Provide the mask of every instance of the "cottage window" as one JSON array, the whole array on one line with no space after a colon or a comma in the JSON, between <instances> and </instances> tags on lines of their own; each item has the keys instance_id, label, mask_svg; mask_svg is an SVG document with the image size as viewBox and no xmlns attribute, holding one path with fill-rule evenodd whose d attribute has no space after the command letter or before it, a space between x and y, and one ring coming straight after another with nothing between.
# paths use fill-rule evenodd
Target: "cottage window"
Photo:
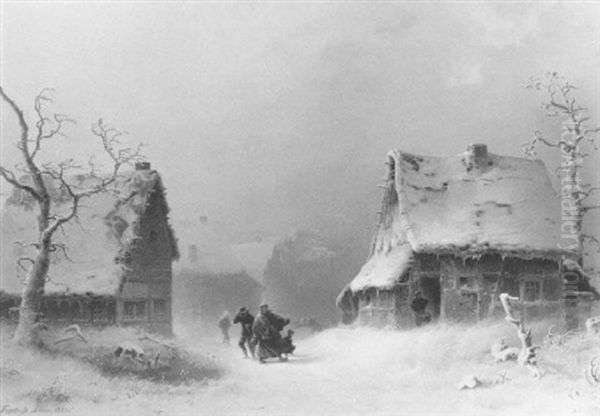
<instances>
[{"instance_id":1,"label":"cottage window","mask_svg":"<svg viewBox=\"0 0 600 416\"><path fill-rule=\"evenodd\" d=\"M166 313L166 301L163 299L154 299L153 302L153 310L155 315L165 315Z\"/></svg>"},{"instance_id":2,"label":"cottage window","mask_svg":"<svg viewBox=\"0 0 600 416\"><path fill-rule=\"evenodd\" d=\"M477 279L475 277L471 276L460 276L458 279L458 288L460 289L475 288Z\"/></svg>"},{"instance_id":3,"label":"cottage window","mask_svg":"<svg viewBox=\"0 0 600 416\"><path fill-rule=\"evenodd\" d=\"M478 293L474 292L462 292L459 299L459 305L461 309L470 315L475 315L478 310L478 304L479 300Z\"/></svg>"},{"instance_id":4,"label":"cottage window","mask_svg":"<svg viewBox=\"0 0 600 416\"><path fill-rule=\"evenodd\" d=\"M484 278L484 282L487 284L491 284L489 285L496 284L498 281L498 275L494 274L484 274L483 276Z\"/></svg>"},{"instance_id":5,"label":"cottage window","mask_svg":"<svg viewBox=\"0 0 600 416\"><path fill-rule=\"evenodd\" d=\"M527 302L534 302L540 300L541 284L539 281L535 281L525 281L524 290L524 300Z\"/></svg>"},{"instance_id":6,"label":"cottage window","mask_svg":"<svg viewBox=\"0 0 600 416\"><path fill-rule=\"evenodd\" d=\"M124 303L124 318L133 320L134 319L146 319L146 301L128 301Z\"/></svg>"},{"instance_id":7,"label":"cottage window","mask_svg":"<svg viewBox=\"0 0 600 416\"><path fill-rule=\"evenodd\" d=\"M135 315L135 302L125 302L124 305L124 318L127 319L134 319Z\"/></svg>"},{"instance_id":8,"label":"cottage window","mask_svg":"<svg viewBox=\"0 0 600 416\"><path fill-rule=\"evenodd\" d=\"M519 283L517 279L508 276L502 278L500 282L500 287L498 293L508 293L510 296L519 297Z\"/></svg>"},{"instance_id":9,"label":"cottage window","mask_svg":"<svg viewBox=\"0 0 600 416\"><path fill-rule=\"evenodd\" d=\"M136 308L135 312L136 314L136 318L145 318L146 314L146 302L144 301L140 301L142 302L136 302Z\"/></svg>"}]
</instances>

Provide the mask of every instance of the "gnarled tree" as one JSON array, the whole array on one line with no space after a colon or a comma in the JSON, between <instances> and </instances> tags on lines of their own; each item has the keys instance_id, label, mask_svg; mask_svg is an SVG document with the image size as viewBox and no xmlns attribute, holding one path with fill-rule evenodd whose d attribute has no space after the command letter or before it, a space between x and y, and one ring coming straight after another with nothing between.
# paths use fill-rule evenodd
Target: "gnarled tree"
<instances>
[{"instance_id":1,"label":"gnarled tree","mask_svg":"<svg viewBox=\"0 0 600 416\"><path fill-rule=\"evenodd\" d=\"M70 221L76 220L81 202L92 195L108 191L110 186L115 182L122 167L140 159L140 146L133 148L122 147L118 139L123 133L107 126L101 119L92 128L92 133L101 142L104 152L111 162L112 168L108 175L96 175L93 157L89 160L86 168L69 159L48 163L38 161L39 154L47 144L58 137L63 136L64 125L72 121L65 115L51 112L47 109L52 102L51 89L46 89L36 96L34 104L35 116L35 127L31 129L22 110L8 94L0 86L0 94L4 102L16 116L19 125L20 135L16 142L24 163L18 165L12 170L4 166L0 166L0 175L10 184L29 195L36 203L38 240L31 243L35 250L34 256L19 258L19 264L27 269L19 312L19 319L14 338L16 342L28 346L37 346L39 342L37 321L41 313L41 300L51 262L51 256L59 251L65 254L68 248L52 241L54 234ZM52 187L56 187L68 202L66 210L59 210L52 198ZM83 172L92 179L83 188L76 181L72 181L72 174Z\"/></svg>"},{"instance_id":2,"label":"gnarled tree","mask_svg":"<svg viewBox=\"0 0 600 416\"><path fill-rule=\"evenodd\" d=\"M584 245L592 243L600 248L600 241L597 236L584 230L584 217L589 211L600 208L599 203L591 203L594 199L594 194L600 190L600 185L586 182L582 174L584 168L592 155L591 150L598 150L597 139L600 132L600 127L590 125L590 118L587 108L580 104L575 95L576 87L556 72L549 72L543 79L531 78L528 87L544 94L545 98L543 104L547 116L562 118L562 131L559 137L551 138L540 131L536 131L533 138L523 146L526 157L536 157L536 149L539 144L555 149L561 153L561 164L556 170L560 180L561 194L562 220L561 229L564 240L564 248L577 252L577 261L583 266Z\"/></svg>"}]
</instances>

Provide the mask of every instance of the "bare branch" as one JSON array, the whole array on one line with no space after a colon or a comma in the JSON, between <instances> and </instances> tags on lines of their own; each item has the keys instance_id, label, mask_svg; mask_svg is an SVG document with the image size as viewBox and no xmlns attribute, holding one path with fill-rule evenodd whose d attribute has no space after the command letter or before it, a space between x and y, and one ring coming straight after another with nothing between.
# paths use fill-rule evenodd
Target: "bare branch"
<instances>
[{"instance_id":1,"label":"bare branch","mask_svg":"<svg viewBox=\"0 0 600 416\"><path fill-rule=\"evenodd\" d=\"M589 197L595 192L600 191L600 187L590 186L589 186L584 190L582 190L578 193L582 196L579 199L579 201L583 201L587 199Z\"/></svg>"},{"instance_id":2,"label":"bare branch","mask_svg":"<svg viewBox=\"0 0 600 416\"><path fill-rule=\"evenodd\" d=\"M35 260L33 258L24 256L22 256L17 259L17 265L18 269L22 269L23 271L27 272L30 270L26 267L25 267L23 263L26 262L30 263L30 265L31 265L35 264Z\"/></svg>"},{"instance_id":3,"label":"bare branch","mask_svg":"<svg viewBox=\"0 0 600 416\"><path fill-rule=\"evenodd\" d=\"M504 309L506 315L505 319L516 327L518 338L520 339L522 346L518 356L518 363L523 366L527 366L532 372L535 377L540 377L541 374L537 365L536 351L540 346L533 346L531 330L526 331L524 325L522 318L514 315L513 305L512 302L519 302L519 297L513 297L506 293L501 293L499 298Z\"/></svg>"},{"instance_id":4,"label":"bare branch","mask_svg":"<svg viewBox=\"0 0 600 416\"><path fill-rule=\"evenodd\" d=\"M45 88L35 97L34 108L39 120L36 123L37 135L34 141L35 145L34 149L31 154L31 158L34 158L40 149L42 140L50 138L59 133L62 125L62 122L58 120L58 127L53 129L51 126L49 132L45 133L46 128L53 120L43 114L43 103L47 101L53 104L53 100L48 93L55 91L50 88ZM54 118L56 121L56 114Z\"/></svg>"},{"instance_id":5,"label":"bare branch","mask_svg":"<svg viewBox=\"0 0 600 416\"><path fill-rule=\"evenodd\" d=\"M30 186L23 183L17 180L13 172L1 166L0 167L0 175L9 183L15 187L29 193L32 197L38 201L41 201L41 197L35 189Z\"/></svg>"},{"instance_id":6,"label":"bare branch","mask_svg":"<svg viewBox=\"0 0 600 416\"><path fill-rule=\"evenodd\" d=\"M74 263L73 259L69 256L68 251L68 247L63 243L52 243L50 247L50 252L55 254L56 256L56 260L60 260L60 255L61 255L68 261L72 263Z\"/></svg>"},{"instance_id":7,"label":"bare branch","mask_svg":"<svg viewBox=\"0 0 600 416\"><path fill-rule=\"evenodd\" d=\"M585 213L586 213L592 210L596 209L600 209L600 205L593 205L589 206L586 206L582 207L582 212Z\"/></svg>"},{"instance_id":8,"label":"bare branch","mask_svg":"<svg viewBox=\"0 0 600 416\"><path fill-rule=\"evenodd\" d=\"M594 244L598 247L600 248L600 239L590 234L585 233L581 236L583 240Z\"/></svg>"},{"instance_id":9,"label":"bare branch","mask_svg":"<svg viewBox=\"0 0 600 416\"><path fill-rule=\"evenodd\" d=\"M85 198L106 191L108 187L116 181L120 169L124 164L128 164L142 159L140 151L142 144L139 144L135 149L119 147L120 143L119 138L126 133L107 126L101 118L98 123L92 127L92 133L101 139L103 147L105 151L113 162L112 172L103 178L95 174L95 166L91 157L88 161L90 168L90 176L98 181L98 183L90 186L83 190L76 190L73 185L68 182L65 177L65 172L71 169L82 168L71 159L55 164L45 164L43 173L49 175L55 180L59 182L61 190L65 191L71 201L71 207L69 213L64 216L55 216L52 222L44 232L51 235L59 228L66 223L77 217L80 201Z\"/></svg>"}]
</instances>

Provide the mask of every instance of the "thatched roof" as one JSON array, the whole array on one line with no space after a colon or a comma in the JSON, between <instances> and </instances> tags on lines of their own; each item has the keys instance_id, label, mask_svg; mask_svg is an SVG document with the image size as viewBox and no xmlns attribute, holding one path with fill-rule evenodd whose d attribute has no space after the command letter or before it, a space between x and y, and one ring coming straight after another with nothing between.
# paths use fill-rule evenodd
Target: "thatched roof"
<instances>
[{"instance_id":1,"label":"thatched roof","mask_svg":"<svg viewBox=\"0 0 600 416\"><path fill-rule=\"evenodd\" d=\"M354 292L362 290L369 287L384 288L390 288L395 284L402 274L409 266L413 253L408 245L404 244L393 248L387 253L378 252L373 255L361 269L358 275L352 281L348 287Z\"/></svg>"},{"instance_id":2,"label":"thatched roof","mask_svg":"<svg viewBox=\"0 0 600 416\"><path fill-rule=\"evenodd\" d=\"M504 252L558 253L560 239L560 202L550 182L544 163L540 160L534 160L489 154L481 162L472 162L469 152L446 158L418 156L397 151L388 154L396 163L396 184L399 200L401 230L405 239L416 252L443 250L467 250L471 252L480 252L492 249Z\"/></svg>"},{"instance_id":3,"label":"thatched roof","mask_svg":"<svg viewBox=\"0 0 600 416\"><path fill-rule=\"evenodd\" d=\"M54 238L55 242L64 244L68 249L69 262L60 252L55 253L57 260L51 265L45 291L49 293L63 292L70 293L92 293L100 295L115 295L119 287L123 271L122 266L115 260L130 248L131 243L139 238L136 233L138 223L148 206L151 196L158 192L157 203L164 204L165 212L168 212L164 188L159 174L152 170L139 170L122 174L110 192L98 194L86 199L82 200L79 211L79 222L72 221L64 226L64 232L56 231ZM37 241L37 232L36 211L28 195L15 190L6 203L2 213L1 262L0 291L20 294L25 273L17 268L17 259L21 256L33 256L33 251L30 244ZM58 208L65 209L69 206L60 202L67 202L64 194L50 183L48 185ZM176 259L178 255L177 243L171 227L167 227L172 259ZM83 188L94 180L84 176L72 178Z\"/></svg>"},{"instance_id":4,"label":"thatched roof","mask_svg":"<svg viewBox=\"0 0 600 416\"><path fill-rule=\"evenodd\" d=\"M413 253L450 253L462 256L476 256L489 251L524 258L556 258L573 253L560 249L560 202L551 184L543 161L490 154L484 145L477 145L466 152L448 158L415 155L396 150L388 153L388 180L383 200L380 220L375 236L370 258L348 288L355 291L369 287L386 288L392 287L409 264Z\"/></svg>"}]
</instances>

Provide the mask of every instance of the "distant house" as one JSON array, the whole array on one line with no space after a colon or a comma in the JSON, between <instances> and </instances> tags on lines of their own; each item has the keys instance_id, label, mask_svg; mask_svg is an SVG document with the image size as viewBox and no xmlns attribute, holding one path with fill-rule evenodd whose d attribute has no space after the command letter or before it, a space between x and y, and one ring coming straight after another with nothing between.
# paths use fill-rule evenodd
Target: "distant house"
<instances>
[{"instance_id":1,"label":"distant house","mask_svg":"<svg viewBox=\"0 0 600 416\"><path fill-rule=\"evenodd\" d=\"M340 293L336 303L343 313L343 320L348 323L356 319L363 324L409 327L416 321L409 304L419 290L428 301L427 309L434 319L476 321L488 317L503 314L497 295L504 292L520 297L528 318L560 311L564 301L564 289L562 259L573 254L561 246L561 220L560 201L552 187L543 162L488 153L486 145L470 145L467 152L448 158L415 155L399 151L390 151L387 160L387 173L380 216L369 259L357 275Z\"/></svg>"},{"instance_id":2,"label":"distant house","mask_svg":"<svg viewBox=\"0 0 600 416\"><path fill-rule=\"evenodd\" d=\"M179 311L185 319L201 320L205 324L210 325L215 324L219 316L226 310L233 314L243 305L253 311L260 302L263 288L262 284L250 275L224 236L219 226L203 215L197 220L180 223L180 241L188 247L187 254L178 265L176 274L177 278L176 293L181 302Z\"/></svg>"},{"instance_id":3,"label":"distant house","mask_svg":"<svg viewBox=\"0 0 600 416\"><path fill-rule=\"evenodd\" d=\"M52 323L107 325L117 324L142 326L150 330L168 334L172 332L172 262L178 258L177 242L168 220L169 209L163 184L158 172L151 170L149 163L138 163L135 171L123 174L118 180L112 192L99 194L82 201L77 221L67 224L63 231L55 233L55 242L62 243L67 248L66 255L59 250L55 252L55 261L51 264L41 308L45 320ZM0 314L5 318L14 318L18 310L25 272L17 267L17 259L28 254L29 244L37 239L36 212L28 195L15 190L6 203L2 215L0 299ZM61 205L61 192L49 183L57 206ZM75 179L83 186L92 178L81 176Z\"/></svg>"},{"instance_id":4,"label":"distant house","mask_svg":"<svg viewBox=\"0 0 600 416\"><path fill-rule=\"evenodd\" d=\"M277 238L260 238L255 241L246 243L235 244L231 245L231 248L246 271L251 277L260 283L265 287L265 272L269 261L273 255L273 251L277 241Z\"/></svg>"}]
</instances>

